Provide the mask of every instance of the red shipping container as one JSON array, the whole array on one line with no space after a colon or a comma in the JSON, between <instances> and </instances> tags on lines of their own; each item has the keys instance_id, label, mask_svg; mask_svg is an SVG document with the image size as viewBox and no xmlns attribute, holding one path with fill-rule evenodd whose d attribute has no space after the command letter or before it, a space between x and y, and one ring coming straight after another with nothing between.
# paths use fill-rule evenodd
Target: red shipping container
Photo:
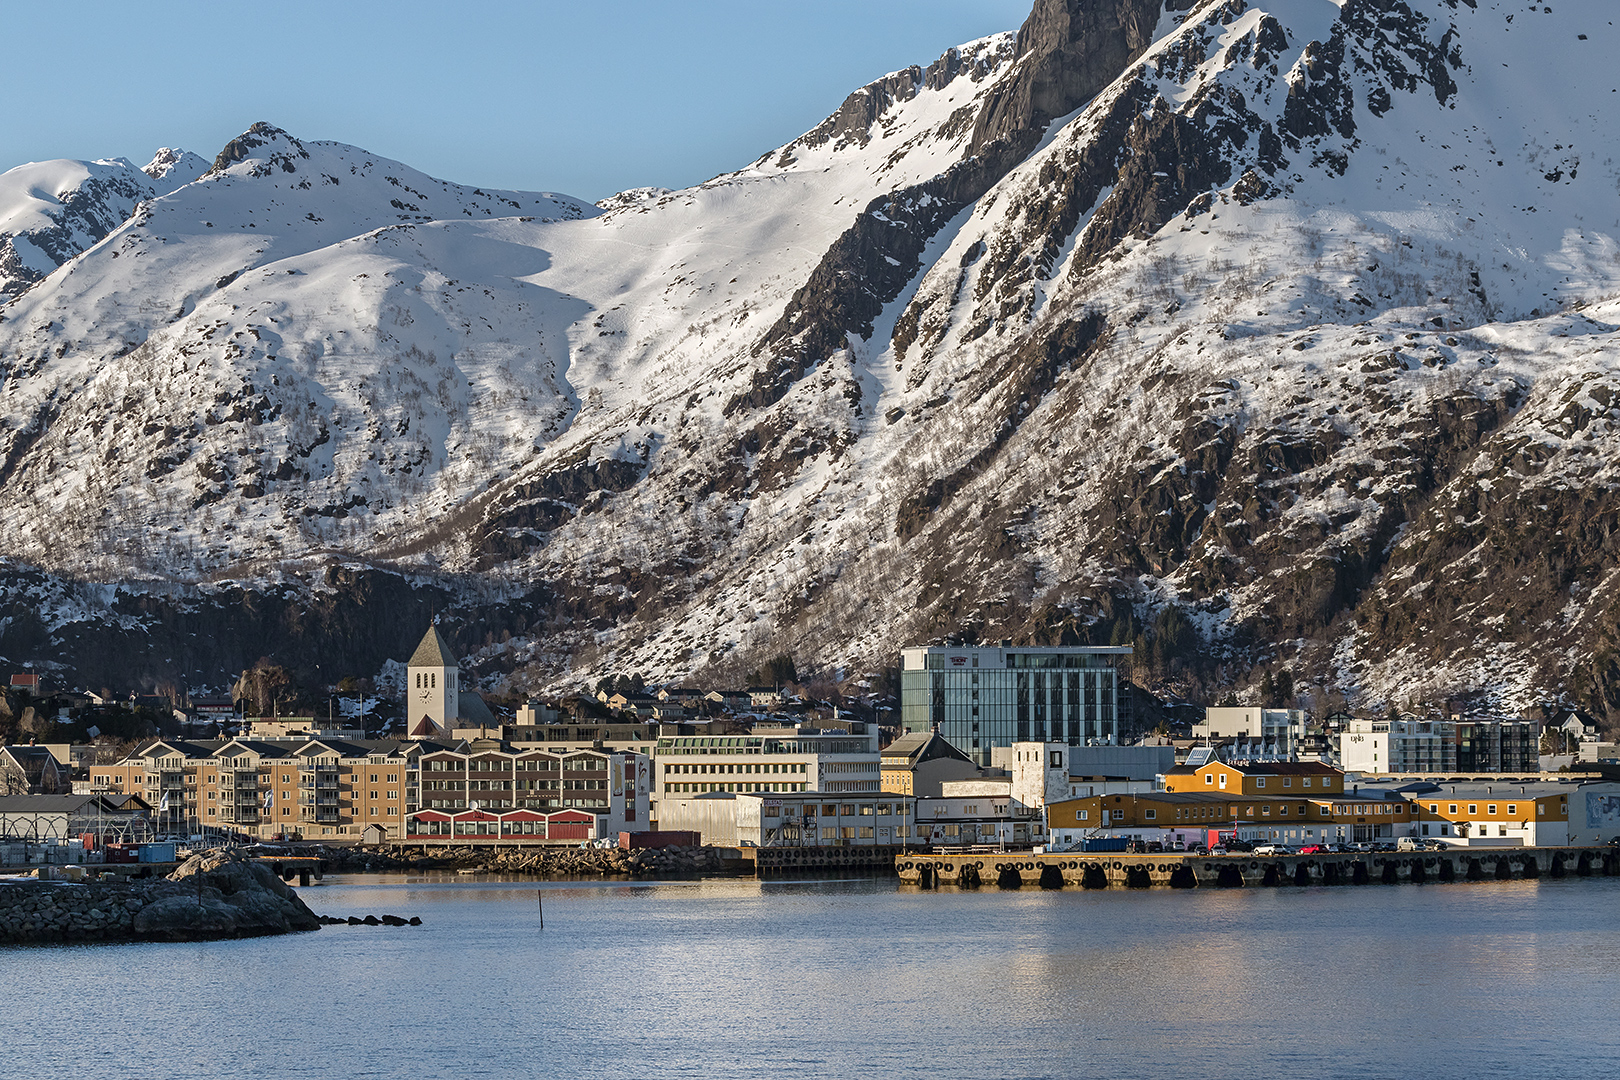
<instances>
[{"instance_id":1,"label":"red shipping container","mask_svg":"<svg viewBox=\"0 0 1620 1080\"><path fill-rule=\"evenodd\" d=\"M654 849L672 847L692 847L701 846L701 834L694 831L670 831L619 832L619 848L624 849L634 849L641 848Z\"/></svg>"}]
</instances>

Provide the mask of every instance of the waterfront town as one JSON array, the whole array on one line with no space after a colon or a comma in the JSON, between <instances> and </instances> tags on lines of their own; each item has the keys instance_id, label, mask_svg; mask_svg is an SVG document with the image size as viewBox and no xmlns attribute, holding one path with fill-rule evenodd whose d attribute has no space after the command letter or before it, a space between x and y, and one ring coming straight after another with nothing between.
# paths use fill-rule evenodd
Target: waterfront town
<instances>
[{"instance_id":1,"label":"waterfront town","mask_svg":"<svg viewBox=\"0 0 1620 1080\"><path fill-rule=\"evenodd\" d=\"M915 851L1138 852L1322 851L1597 847L1620 838L1620 774L1615 747L1578 713L1549 720L1402 716L1313 718L1305 710L1209 706L1187 734L1128 735L1127 647L916 647L902 651L898 725L804 704L782 688L600 690L592 719L528 701L503 720L466 683L459 659L433 626L404 666L404 733L381 738L351 718L239 717L219 710L185 713L182 732L145 738L114 754L99 746L32 742L0 749L0 853L7 865L133 859L142 846L244 841L383 846L523 848L698 845L726 849L760 867L783 865L784 854L847 848L873 866Z\"/></svg>"}]
</instances>

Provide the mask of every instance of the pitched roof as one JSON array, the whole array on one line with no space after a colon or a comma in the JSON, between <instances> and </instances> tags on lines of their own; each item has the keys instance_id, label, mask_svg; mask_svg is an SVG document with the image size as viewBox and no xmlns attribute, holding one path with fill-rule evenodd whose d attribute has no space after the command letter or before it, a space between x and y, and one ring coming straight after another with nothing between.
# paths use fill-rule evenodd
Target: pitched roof
<instances>
[{"instance_id":1,"label":"pitched roof","mask_svg":"<svg viewBox=\"0 0 1620 1080\"><path fill-rule=\"evenodd\" d=\"M970 758L935 731L909 733L898 738L882 750L881 757L888 760L903 759L910 765L916 765L929 760L942 759L972 762Z\"/></svg>"},{"instance_id":2,"label":"pitched roof","mask_svg":"<svg viewBox=\"0 0 1620 1080\"><path fill-rule=\"evenodd\" d=\"M70 794L50 795L38 794L0 795L0 813L74 813L87 804L95 803L102 798L96 795ZM104 803L110 811L116 804Z\"/></svg>"},{"instance_id":3,"label":"pitched roof","mask_svg":"<svg viewBox=\"0 0 1620 1080\"><path fill-rule=\"evenodd\" d=\"M410 732L412 737L434 735L438 730L429 716L424 715L421 719Z\"/></svg>"},{"instance_id":4,"label":"pitched roof","mask_svg":"<svg viewBox=\"0 0 1620 1080\"><path fill-rule=\"evenodd\" d=\"M465 690L457 695L459 718L465 726L480 726L493 727L498 726L498 722L487 705L477 693Z\"/></svg>"},{"instance_id":5,"label":"pitched roof","mask_svg":"<svg viewBox=\"0 0 1620 1080\"><path fill-rule=\"evenodd\" d=\"M1340 770L1318 762L1227 762L1214 757L1202 765L1195 766L1190 763L1176 766L1166 771L1166 776L1194 775L1209 765L1216 764L1246 775L1268 776L1275 775L1340 775Z\"/></svg>"},{"instance_id":6,"label":"pitched roof","mask_svg":"<svg viewBox=\"0 0 1620 1080\"><path fill-rule=\"evenodd\" d=\"M453 653L438 631L436 625L431 625L408 662L408 667L455 667L458 663Z\"/></svg>"}]
</instances>

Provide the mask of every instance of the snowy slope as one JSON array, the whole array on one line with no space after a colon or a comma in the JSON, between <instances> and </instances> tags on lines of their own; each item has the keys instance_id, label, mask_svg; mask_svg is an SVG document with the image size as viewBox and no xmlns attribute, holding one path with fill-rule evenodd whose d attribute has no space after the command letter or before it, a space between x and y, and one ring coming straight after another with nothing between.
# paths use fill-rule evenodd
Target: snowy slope
<instances>
[{"instance_id":1,"label":"snowy slope","mask_svg":"<svg viewBox=\"0 0 1620 1080\"><path fill-rule=\"evenodd\" d=\"M61 160L21 165L0 174L0 303L23 292L126 220L138 203L157 194L153 179L123 158L92 162Z\"/></svg>"},{"instance_id":2,"label":"snowy slope","mask_svg":"<svg viewBox=\"0 0 1620 1080\"><path fill-rule=\"evenodd\" d=\"M1136 642L1140 680L1168 692L1208 697L1277 669L1369 704L1478 692L1505 709L1557 694L1603 709L1619 706L1616 452L1620 204L1611 17L1597 0L1531 7L1488 0L1039 1L1026 26L874 81L803 138L693 190L625 192L594 209L563 197L462 189L341 145L306 143L262 125L225 149L209 174L157 199L0 312L0 484L50 528L13 530L0 553L58 573L178 583L201 612L223 577L256 589L289 575L343 600L329 568L360 561L457 595L481 661L535 688L623 670L730 678L783 651L828 676L879 668L901 643L950 635Z\"/></svg>"}]
</instances>

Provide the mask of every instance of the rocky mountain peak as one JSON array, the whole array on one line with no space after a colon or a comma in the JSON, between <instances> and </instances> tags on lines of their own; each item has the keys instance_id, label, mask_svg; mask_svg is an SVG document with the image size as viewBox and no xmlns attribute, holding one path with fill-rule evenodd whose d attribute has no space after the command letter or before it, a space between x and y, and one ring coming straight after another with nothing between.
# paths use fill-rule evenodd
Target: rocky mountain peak
<instances>
[{"instance_id":1,"label":"rocky mountain peak","mask_svg":"<svg viewBox=\"0 0 1620 1080\"><path fill-rule=\"evenodd\" d=\"M209 171L210 163L199 155L178 148L162 147L157 150L152 158L141 170L155 181L158 193L165 194L197 179Z\"/></svg>"},{"instance_id":2,"label":"rocky mountain peak","mask_svg":"<svg viewBox=\"0 0 1620 1080\"><path fill-rule=\"evenodd\" d=\"M287 173L297 172L297 160L309 158L309 153L301 142L283 130L262 121L253 124L241 135L227 143L214 160L209 170L210 175L223 173L239 163L250 161L254 163L246 171L249 176L262 177L278 170Z\"/></svg>"},{"instance_id":3,"label":"rocky mountain peak","mask_svg":"<svg viewBox=\"0 0 1620 1080\"><path fill-rule=\"evenodd\" d=\"M999 138L1026 143L1030 132L1039 132L1052 120L1081 107L1118 76L1151 45L1163 11L1187 11L1195 0L1038 0L1016 37L1017 68L1013 77L999 89L977 118L973 138L975 150Z\"/></svg>"}]
</instances>

